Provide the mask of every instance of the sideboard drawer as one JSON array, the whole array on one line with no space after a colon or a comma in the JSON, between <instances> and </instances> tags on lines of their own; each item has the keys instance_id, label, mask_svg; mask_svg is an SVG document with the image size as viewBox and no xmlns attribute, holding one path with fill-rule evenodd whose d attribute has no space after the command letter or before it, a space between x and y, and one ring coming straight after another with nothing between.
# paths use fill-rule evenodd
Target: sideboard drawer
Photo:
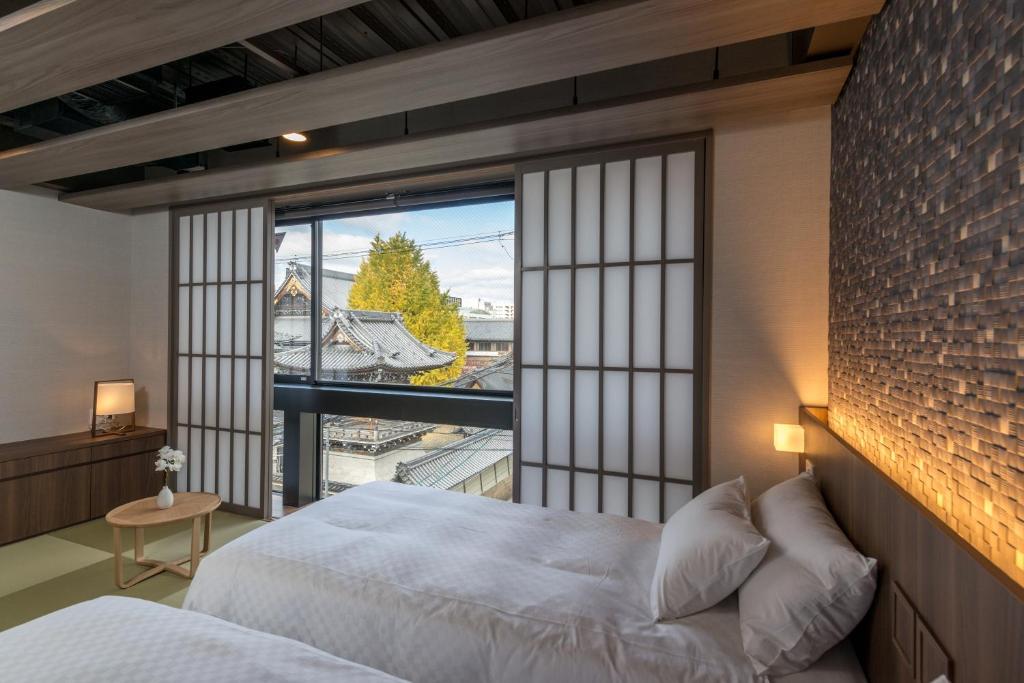
<instances>
[{"instance_id":1,"label":"sideboard drawer","mask_svg":"<svg viewBox=\"0 0 1024 683\"><path fill-rule=\"evenodd\" d=\"M74 467L0 482L0 545L85 521L90 520L90 484L89 467Z\"/></svg>"},{"instance_id":2,"label":"sideboard drawer","mask_svg":"<svg viewBox=\"0 0 1024 683\"><path fill-rule=\"evenodd\" d=\"M158 451L166 442L166 435L161 434L129 439L108 445L96 446L92 447L92 461L96 462L144 452Z\"/></svg>"},{"instance_id":3,"label":"sideboard drawer","mask_svg":"<svg viewBox=\"0 0 1024 683\"><path fill-rule=\"evenodd\" d=\"M51 453L4 462L0 462L0 480L4 480L17 477L86 464L91 460L91 449L86 448Z\"/></svg>"}]
</instances>

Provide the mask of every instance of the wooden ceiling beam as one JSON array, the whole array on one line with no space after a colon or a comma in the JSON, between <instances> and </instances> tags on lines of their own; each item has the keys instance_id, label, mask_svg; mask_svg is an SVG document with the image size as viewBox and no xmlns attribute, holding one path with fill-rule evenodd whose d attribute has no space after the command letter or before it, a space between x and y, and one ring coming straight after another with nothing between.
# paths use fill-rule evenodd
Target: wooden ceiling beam
<instances>
[{"instance_id":1,"label":"wooden ceiling beam","mask_svg":"<svg viewBox=\"0 0 1024 683\"><path fill-rule=\"evenodd\" d=\"M63 195L63 201L102 210L126 213L144 209L199 202L214 198L256 194L278 196L347 183L368 182L405 175L447 171L473 165L500 164L569 150L627 142L708 129L729 121L769 118L781 112L833 103L850 71L850 58L841 58L669 91L649 98L631 98L594 105L572 107L544 116L532 116L439 133L404 137L384 142L308 153L266 164L213 170Z\"/></svg>"},{"instance_id":2,"label":"wooden ceiling beam","mask_svg":"<svg viewBox=\"0 0 1024 683\"><path fill-rule=\"evenodd\" d=\"M366 0L185 0L157 3L137 0L42 0L0 19L0 64L4 65L0 85L0 113L221 46L359 4Z\"/></svg>"},{"instance_id":3,"label":"wooden ceiling beam","mask_svg":"<svg viewBox=\"0 0 1024 683\"><path fill-rule=\"evenodd\" d=\"M680 0L609 0L539 17L494 30L314 74L0 153L0 189L20 186L272 137L288 131L305 131L457 101L738 42L870 14L881 8L882 0Z\"/></svg>"}]
</instances>

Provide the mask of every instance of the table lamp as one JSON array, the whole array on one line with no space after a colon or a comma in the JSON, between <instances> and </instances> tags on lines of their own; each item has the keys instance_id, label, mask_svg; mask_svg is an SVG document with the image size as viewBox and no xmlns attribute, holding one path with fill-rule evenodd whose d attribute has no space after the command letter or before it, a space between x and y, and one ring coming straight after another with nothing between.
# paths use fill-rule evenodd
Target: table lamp
<instances>
[{"instance_id":1,"label":"table lamp","mask_svg":"<svg viewBox=\"0 0 1024 683\"><path fill-rule=\"evenodd\" d=\"M135 391L133 379L95 381L92 429L92 437L107 434L118 434L133 431L135 427Z\"/></svg>"}]
</instances>

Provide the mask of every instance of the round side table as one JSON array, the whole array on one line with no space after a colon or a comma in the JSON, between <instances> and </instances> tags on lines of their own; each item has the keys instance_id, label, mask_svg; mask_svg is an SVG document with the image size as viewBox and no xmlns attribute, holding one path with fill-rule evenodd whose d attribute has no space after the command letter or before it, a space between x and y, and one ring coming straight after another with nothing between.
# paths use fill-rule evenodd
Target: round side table
<instances>
[{"instance_id":1,"label":"round side table","mask_svg":"<svg viewBox=\"0 0 1024 683\"><path fill-rule=\"evenodd\" d=\"M113 529L113 547L115 570L115 583L119 588L126 589L146 579L166 571L191 579L195 574L201 557L208 552L212 528L212 514L221 504L221 498L213 493L175 493L174 503L170 508L161 509L156 506L156 497L151 497L127 503L107 512L106 521ZM164 525L189 519L192 519L191 550L189 556L173 561L160 561L144 558L144 528ZM134 561L138 565L150 568L125 581L122 555L121 532L124 528L134 528ZM202 546L200 550L200 529L201 523L204 529ZM187 570L180 566L186 563L190 564Z\"/></svg>"}]
</instances>

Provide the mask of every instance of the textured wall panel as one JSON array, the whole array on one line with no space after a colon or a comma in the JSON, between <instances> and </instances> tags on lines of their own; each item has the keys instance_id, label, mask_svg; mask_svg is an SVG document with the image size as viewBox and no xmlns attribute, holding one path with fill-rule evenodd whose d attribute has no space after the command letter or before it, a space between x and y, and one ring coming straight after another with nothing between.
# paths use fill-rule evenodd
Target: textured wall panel
<instances>
[{"instance_id":1,"label":"textured wall panel","mask_svg":"<svg viewBox=\"0 0 1024 683\"><path fill-rule=\"evenodd\" d=\"M1024 584L1024 466L1020 404L1024 350L1020 327L1024 298L1024 213L1022 209L1022 121L1024 117L1024 1L892 0L873 22L863 42L855 70L834 110L831 219L829 392L833 427L906 489L1018 582Z\"/></svg>"}]
</instances>

